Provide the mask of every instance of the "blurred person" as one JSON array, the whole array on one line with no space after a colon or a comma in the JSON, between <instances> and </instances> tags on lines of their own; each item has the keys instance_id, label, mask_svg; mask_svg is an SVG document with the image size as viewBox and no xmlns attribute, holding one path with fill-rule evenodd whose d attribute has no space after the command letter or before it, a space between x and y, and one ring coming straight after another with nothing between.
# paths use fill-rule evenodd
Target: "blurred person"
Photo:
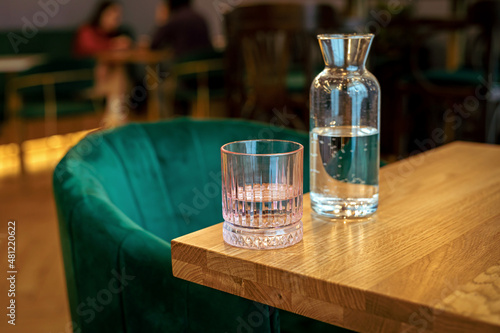
<instances>
[{"instance_id":1,"label":"blurred person","mask_svg":"<svg viewBox=\"0 0 500 333\"><path fill-rule=\"evenodd\" d=\"M122 7L117 1L102 1L97 6L89 21L78 29L74 42L74 54L78 57L97 57L97 64L95 70L95 83L94 94L99 97L102 96L106 97L106 113L104 121L106 125L112 125L120 123L123 116L123 109L125 105L123 97L127 89L130 85L130 79L127 70L123 64L115 63L107 61L99 61L99 54L111 51L123 51L132 48L132 40L129 36L125 34L122 28Z\"/></svg>"},{"instance_id":2,"label":"blurred person","mask_svg":"<svg viewBox=\"0 0 500 333\"><path fill-rule=\"evenodd\" d=\"M181 61L188 58L193 61L191 56L200 57L205 57L205 55L214 51L210 39L208 26L205 19L191 7L191 0L162 0L157 6L155 19L156 27L151 40L150 48L154 50L165 49L172 49L174 60ZM174 99L174 107L172 113L175 115L188 115L191 108L191 102ZM176 82L176 90L187 90L192 91L197 89L197 79L184 79Z\"/></svg>"},{"instance_id":3,"label":"blurred person","mask_svg":"<svg viewBox=\"0 0 500 333\"><path fill-rule=\"evenodd\" d=\"M150 48L155 49L171 48L176 58L202 51L208 51L212 50L212 45L210 41L208 25L203 17L192 8L190 0L163 0L158 6L156 13L156 20L157 28L153 35Z\"/></svg>"},{"instance_id":4,"label":"blurred person","mask_svg":"<svg viewBox=\"0 0 500 333\"><path fill-rule=\"evenodd\" d=\"M122 7L117 1L104 1L99 3L88 23L78 29L74 44L74 53L78 56L95 56L100 52L114 50L124 50L129 49L132 45L132 39L121 30L122 16Z\"/></svg>"}]
</instances>

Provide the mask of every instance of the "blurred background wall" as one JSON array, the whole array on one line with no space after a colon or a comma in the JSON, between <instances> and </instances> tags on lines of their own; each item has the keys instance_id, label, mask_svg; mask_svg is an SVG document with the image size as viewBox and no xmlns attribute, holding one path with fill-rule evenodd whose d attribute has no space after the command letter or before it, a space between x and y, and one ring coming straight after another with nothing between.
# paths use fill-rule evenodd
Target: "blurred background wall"
<instances>
[{"instance_id":1,"label":"blurred background wall","mask_svg":"<svg viewBox=\"0 0 500 333\"><path fill-rule=\"evenodd\" d=\"M100 0L89 0L85 1L71 0L2 0L0 7L0 30L17 29L22 28L26 19L31 22L38 11L43 10L43 5L58 3L59 12L48 20L44 28L75 28L87 20L96 4ZM241 5L258 3L297 2L303 3L307 1L297 0L193 0L194 5L205 17L209 22L211 35L214 40L223 33L222 12ZM137 36L151 33L153 26L153 21L155 9L160 0L121 0L124 8L124 20L133 30ZM445 16L451 11L449 0L404 0L400 2L414 3L415 16L437 17ZM340 0L320 1L311 0L307 2L314 2L327 3L337 8L340 13L344 11L343 5L348 1ZM367 3L376 3L379 1L359 1Z\"/></svg>"}]
</instances>

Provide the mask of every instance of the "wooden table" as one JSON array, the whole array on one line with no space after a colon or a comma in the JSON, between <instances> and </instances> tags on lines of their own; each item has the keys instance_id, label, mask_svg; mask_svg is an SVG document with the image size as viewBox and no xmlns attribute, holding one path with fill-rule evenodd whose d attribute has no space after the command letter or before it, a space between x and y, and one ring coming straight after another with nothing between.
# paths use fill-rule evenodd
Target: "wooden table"
<instances>
[{"instance_id":1,"label":"wooden table","mask_svg":"<svg viewBox=\"0 0 500 333\"><path fill-rule=\"evenodd\" d=\"M122 50L112 51L108 51L102 52L97 55L97 60L105 62L110 62L116 64L122 64L133 63L151 65L155 65L162 62L172 59L172 52L168 51L160 50L138 49Z\"/></svg>"},{"instance_id":2,"label":"wooden table","mask_svg":"<svg viewBox=\"0 0 500 333\"><path fill-rule=\"evenodd\" d=\"M240 249L224 244L222 237L222 223L172 240L173 274L180 278L336 325L363 332L500 332L500 146L457 142L381 168L380 181L380 206L376 215L370 220L353 223L332 222L311 216L309 195L304 196L304 237L301 243L286 249L262 251Z\"/></svg>"},{"instance_id":3,"label":"wooden table","mask_svg":"<svg viewBox=\"0 0 500 333\"><path fill-rule=\"evenodd\" d=\"M23 55L4 55L0 56L0 72L7 73L16 73L24 71L29 69L44 62L45 60L45 55L41 54L27 54Z\"/></svg>"}]
</instances>

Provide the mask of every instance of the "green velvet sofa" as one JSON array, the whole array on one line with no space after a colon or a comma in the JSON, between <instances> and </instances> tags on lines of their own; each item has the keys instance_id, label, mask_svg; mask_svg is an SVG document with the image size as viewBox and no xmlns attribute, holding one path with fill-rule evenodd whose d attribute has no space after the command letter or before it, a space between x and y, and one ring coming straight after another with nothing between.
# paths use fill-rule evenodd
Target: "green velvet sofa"
<instances>
[{"instance_id":1,"label":"green velvet sofa","mask_svg":"<svg viewBox=\"0 0 500 333\"><path fill-rule=\"evenodd\" d=\"M72 45L75 32L75 29L37 29L36 33L30 30L25 32L21 30L6 30L0 31L0 56L8 56L30 54L46 54L51 59L68 59L72 58ZM5 100L6 81L5 74L0 73L0 100ZM5 113L5 103L0 103L0 124L7 116Z\"/></svg>"},{"instance_id":2,"label":"green velvet sofa","mask_svg":"<svg viewBox=\"0 0 500 333\"><path fill-rule=\"evenodd\" d=\"M286 139L300 142L306 147L304 156L308 156L308 135L274 126L237 120L197 121L186 118L171 121L147 124L132 124L112 130L89 135L68 152L54 170L54 191L57 207L71 313L75 332L280 332L299 332L332 332L338 328L175 278L172 274L170 241L177 237L222 221L220 191L213 192L214 187L220 188L220 148L224 143L238 140L262 138ZM304 189L308 192L309 184L308 170L309 161L304 159Z\"/></svg>"}]
</instances>

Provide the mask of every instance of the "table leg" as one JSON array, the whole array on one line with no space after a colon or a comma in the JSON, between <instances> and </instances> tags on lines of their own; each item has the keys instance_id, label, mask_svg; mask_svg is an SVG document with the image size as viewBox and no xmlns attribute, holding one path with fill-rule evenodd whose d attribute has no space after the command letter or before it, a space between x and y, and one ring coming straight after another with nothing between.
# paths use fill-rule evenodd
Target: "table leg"
<instances>
[{"instance_id":1,"label":"table leg","mask_svg":"<svg viewBox=\"0 0 500 333\"><path fill-rule=\"evenodd\" d=\"M8 72L6 75L5 100L5 104L6 120L11 121L17 127L16 136L16 142L18 146L20 169L22 175L26 174L23 150L22 144L25 138L25 127L22 119L17 116L17 112L20 108L20 101L19 97L16 93L16 89L13 81L15 77L16 73Z\"/></svg>"},{"instance_id":2,"label":"table leg","mask_svg":"<svg viewBox=\"0 0 500 333\"><path fill-rule=\"evenodd\" d=\"M159 67L157 63L152 70L151 66L149 71L148 69L148 74L150 74L152 79L153 84L150 85L149 90L148 96L147 113L147 117L148 121L156 121L160 119L160 113L159 96L158 92L159 90L160 80L158 70L155 69Z\"/></svg>"}]
</instances>

